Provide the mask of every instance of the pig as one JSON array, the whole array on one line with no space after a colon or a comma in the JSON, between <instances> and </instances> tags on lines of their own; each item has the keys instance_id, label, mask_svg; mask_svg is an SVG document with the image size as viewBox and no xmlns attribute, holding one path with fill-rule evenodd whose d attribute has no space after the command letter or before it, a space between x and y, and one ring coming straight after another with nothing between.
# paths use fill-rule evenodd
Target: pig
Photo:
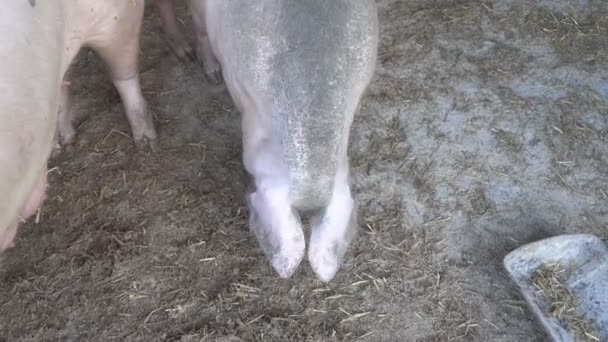
<instances>
[{"instance_id":1,"label":"pig","mask_svg":"<svg viewBox=\"0 0 608 342\"><path fill-rule=\"evenodd\" d=\"M351 186L347 150L351 126L362 97L374 75L378 45L378 18L375 0L263 0L253 1L231 0L190 0L190 10L199 26L198 39L208 39L210 51L219 62L225 85L242 117L243 163L253 181L252 190L248 195L250 228L275 271L283 278L290 278L304 258L306 246L300 213L312 212L308 259L314 273L323 282L331 282L340 266L345 253L356 232L356 205Z\"/></svg>"},{"instance_id":2,"label":"pig","mask_svg":"<svg viewBox=\"0 0 608 342\"><path fill-rule=\"evenodd\" d=\"M141 91L137 69L139 46L139 37L145 0L63 0L53 1L7 1L0 12L0 34L3 38L0 48L0 57L4 63L0 66L0 119L2 126L0 137L0 159L3 174L0 178L0 253L13 245L18 225L24 220L33 215L45 200L47 183L47 162L54 146L55 139L69 142L74 135L69 108L69 97L64 78L67 70L80 49L86 45L94 49L109 66L113 82L122 99L136 145L155 145L157 135Z\"/></svg>"},{"instance_id":3,"label":"pig","mask_svg":"<svg viewBox=\"0 0 608 342\"><path fill-rule=\"evenodd\" d=\"M161 28L172 50L180 60L193 59L193 54L192 49L178 26L175 13L174 0L155 0L154 3L161 20ZM205 76L209 82L219 86L222 82L222 76L219 64L212 52L209 46L209 41L204 26L204 22L201 22L199 16L193 15L193 23L196 33L196 56L200 64L202 64Z\"/></svg>"},{"instance_id":4,"label":"pig","mask_svg":"<svg viewBox=\"0 0 608 342\"><path fill-rule=\"evenodd\" d=\"M138 61L140 34L145 4L145 0L130 0L126 1L114 0L101 2L92 0L62 0L64 27L64 49L62 71L64 78L60 91L60 103L58 121L58 137L61 145L66 145L72 143L75 133L73 126L73 118L70 103L69 82L65 77L66 71L82 47L87 46L95 50L109 67L113 82L120 96L126 111L135 144L140 149L148 146L153 150L157 150L157 135L151 115L148 110L146 101L143 97L141 90L138 72Z\"/></svg>"}]
</instances>

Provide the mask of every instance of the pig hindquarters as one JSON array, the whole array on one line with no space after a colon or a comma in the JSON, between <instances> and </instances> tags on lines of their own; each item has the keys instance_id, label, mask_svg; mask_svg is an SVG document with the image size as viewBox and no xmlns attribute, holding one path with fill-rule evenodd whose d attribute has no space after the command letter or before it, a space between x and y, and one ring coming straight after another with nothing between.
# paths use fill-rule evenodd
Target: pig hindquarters
<instances>
[{"instance_id":1,"label":"pig hindquarters","mask_svg":"<svg viewBox=\"0 0 608 342\"><path fill-rule=\"evenodd\" d=\"M211 48L220 63L225 83L236 105L242 114L244 166L254 179L255 189L249 196L250 212L250 226L271 264L281 277L291 277L305 254L305 240L298 212L312 210L318 212L312 224L308 258L313 270L322 281L330 281L338 270L347 247L354 234L356 225L356 207L349 183L347 148L351 124L360 100L372 77L376 60L378 36L377 10L374 0L267 0L251 1L229 0L191 0L191 11L206 28Z\"/></svg>"},{"instance_id":2,"label":"pig hindquarters","mask_svg":"<svg viewBox=\"0 0 608 342\"><path fill-rule=\"evenodd\" d=\"M141 92L138 71L138 61L140 34L144 10L144 0L127 1L121 0L100 1L90 0L61 0L64 23L64 51L62 67L62 78L75 57L83 46L88 46L98 53L109 68L113 82L122 100L131 129L135 144L139 148L149 145L154 151L157 147L156 140L157 136L151 115L148 110L146 102ZM73 140L75 133L70 103L69 88L64 81L61 87L58 123L58 138L62 145L70 144Z\"/></svg>"}]
</instances>

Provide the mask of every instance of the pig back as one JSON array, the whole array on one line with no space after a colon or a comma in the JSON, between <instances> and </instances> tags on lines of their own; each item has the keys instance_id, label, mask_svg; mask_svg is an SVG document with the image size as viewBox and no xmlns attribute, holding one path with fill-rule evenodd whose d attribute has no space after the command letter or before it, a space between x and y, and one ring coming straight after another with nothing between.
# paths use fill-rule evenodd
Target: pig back
<instances>
[{"instance_id":1,"label":"pig back","mask_svg":"<svg viewBox=\"0 0 608 342\"><path fill-rule=\"evenodd\" d=\"M55 128L58 105L58 93L60 84L61 50L63 23L61 6L53 1L39 1L6 1L0 11L0 36L3 37L0 46L0 128L0 163L1 167L0 188L0 237L4 234L7 228L14 223L41 174L46 171L46 164L51 147Z\"/></svg>"},{"instance_id":2,"label":"pig back","mask_svg":"<svg viewBox=\"0 0 608 342\"><path fill-rule=\"evenodd\" d=\"M290 194L296 205L303 208L322 206L328 201L337 168L346 165L346 152L350 127L361 96L372 76L376 59L378 27L376 6L374 0L292 0L228 1L214 1L214 9L223 11L215 19L224 23L217 23L218 31L210 30L210 37L216 35L216 53L222 62L224 71L233 74L242 89L254 102L259 115L268 116L271 136L280 147L282 160L289 171ZM214 13L208 13L207 21L214 20Z\"/></svg>"}]
</instances>

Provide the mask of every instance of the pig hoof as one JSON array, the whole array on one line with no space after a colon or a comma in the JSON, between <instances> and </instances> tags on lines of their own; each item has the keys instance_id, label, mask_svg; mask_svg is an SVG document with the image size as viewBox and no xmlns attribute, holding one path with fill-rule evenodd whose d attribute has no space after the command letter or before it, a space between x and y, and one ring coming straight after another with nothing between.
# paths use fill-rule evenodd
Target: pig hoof
<instances>
[{"instance_id":1,"label":"pig hoof","mask_svg":"<svg viewBox=\"0 0 608 342\"><path fill-rule=\"evenodd\" d=\"M300 242L295 242L290 246L283 246L283 248L279 250L275 251L275 254L271 256L271 263L273 267L279 276L284 279L287 279L291 277L297 268L300 262L303 257L305 248L304 239ZM289 248L294 248L293 250Z\"/></svg>"},{"instance_id":2,"label":"pig hoof","mask_svg":"<svg viewBox=\"0 0 608 342\"><path fill-rule=\"evenodd\" d=\"M294 273L304 256L305 252L305 240L303 231L298 218L291 209L287 201L282 197L274 195L264 194L259 194L254 192L250 196L250 228L256 236L261 247L270 263L281 278L287 279Z\"/></svg>"},{"instance_id":3,"label":"pig hoof","mask_svg":"<svg viewBox=\"0 0 608 342\"><path fill-rule=\"evenodd\" d=\"M149 146L151 151L153 152L157 152L159 151L159 147L158 142L155 138L154 140L149 141Z\"/></svg>"},{"instance_id":4,"label":"pig hoof","mask_svg":"<svg viewBox=\"0 0 608 342\"><path fill-rule=\"evenodd\" d=\"M180 61L185 62L189 60L194 61L196 60L193 48L187 43L183 37L165 36L166 41L170 48Z\"/></svg>"},{"instance_id":5,"label":"pig hoof","mask_svg":"<svg viewBox=\"0 0 608 342\"><path fill-rule=\"evenodd\" d=\"M309 261L314 272L322 281L327 282L331 281L342 263L342 259L348 246L356 233L356 205L354 200L351 195L349 185L344 181L337 181L329 204L321 215L316 217L312 225L312 231L310 239L308 255Z\"/></svg>"},{"instance_id":6,"label":"pig hoof","mask_svg":"<svg viewBox=\"0 0 608 342\"><path fill-rule=\"evenodd\" d=\"M159 148L157 139L144 137L145 138L134 140L134 142L135 146L138 151L145 151L149 150L152 152L158 152Z\"/></svg>"},{"instance_id":7,"label":"pig hoof","mask_svg":"<svg viewBox=\"0 0 608 342\"><path fill-rule=\"evenodd\" d=\"M326 283L332 280L336 273L341 263L340 253L338 251L338 246L335 242L327 241L314 241L311 237L311 242L309 248L309 261L314 272L319 278L321 280Z\"/></svg>"},{"instance_id":8,"label":"pig hoof","mask_svg":"<svg viewBox=\"0 0 608 342\"><path fill-rule=\"evenodd\" d=\"M51 158L55 158L59 156L62 152L62 148L60 144L59 143L55 143L51 152Z\"/></svg>"},{"instance_id":9,"label":"pig hoof","mask_svg":"<svg viewBox=\"0 0 608 342\"><path fill-rule=\"evenodd\" d=\"M205 72L205 75L208 81L214 85L219 85L223 82L223 78L220 70L216 70L216 71Z\"/></svg>"},{"instance_id":10,"label":"pig hoof","mask_svg":"<svg viewBox=\"0 0 608 342\"><path fill-rule=\"evenodd\" d=\"M220 65L214 57L203 54L206 58L203 58L202 61L203 70L206 78L209 82L215 85L218 85L222 83L223 79Z\"/></svg>"},{"instance_id":11,"label":"pig hoof","mask_svg":"<svg viewBox=\"0 0 608 342\"><path fill-rule=\"evenodd\" d=\"M296 270L304 256L305 252L305 239L302 231L296 232L292 232L292 234L282 234L276 231L268 231L253 224L252 229L257 237L261 247L272 266L281 278L287 279L291 277Z\"/></svg>"},{"instance_id":12,"label":"pig hoof","mask_svg":"<svg viewBox=\"0 0 608 342\"><path fill-rule=\"evenodd\" d=\"M71 124L65 127L59 127L59 136L60 144L63 146L69 145L74 141L75 135L76 134L74 129L72 125Z\"/></svg>"},{"instance_id":13,"label":"pig hoof","mask_svg":"<svg viewBox=\"0 0 608 342\"><path fill-rule=\"evenodd\" d=\"M195 62L196 58L191 47L190 46L186 44L185 46L178 47L174 47L173 50L177 56L180 61L185 62L189 61L191 62Z\"/></svg>"}]
</instances>

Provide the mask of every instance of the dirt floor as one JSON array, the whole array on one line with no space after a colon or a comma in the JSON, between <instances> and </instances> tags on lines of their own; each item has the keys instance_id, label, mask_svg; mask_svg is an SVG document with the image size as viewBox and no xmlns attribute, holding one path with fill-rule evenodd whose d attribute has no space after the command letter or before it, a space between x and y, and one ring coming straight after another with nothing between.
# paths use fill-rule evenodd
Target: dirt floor
<instances>
[{"instance_id":1,"label":"dirt floor","mask_svg":"<svg viewBox=\"0 0 608 342\"><path fill-rule=\"evenodd\" d=\"M122 106L98 56L83 50L74 68L73 87L79 130L74 146L50 162L50 193L39 216L21 227L15 248L3 255L0 274L0 341L237 341L236 336L246 341L539 341L548 339L503 269L502 258L511 250L530 241L563 233L586 232L608 239L608 4L605 0L490 0L486 1L380 0L381 40L377 73L354 122L350 152L360 210L360 232L335 280L326 286L316 278L305 261L291 280L281 280L269 266L246 224L239 116L223 86L209 86L198 64L178 62L161 36L157 12L149 4L144 25L141 67L143 89L157 120L161 150L158 154L135 151ZM183 2L178 9L192 39L191 25Z\"/></svg>"}]
</instances>

